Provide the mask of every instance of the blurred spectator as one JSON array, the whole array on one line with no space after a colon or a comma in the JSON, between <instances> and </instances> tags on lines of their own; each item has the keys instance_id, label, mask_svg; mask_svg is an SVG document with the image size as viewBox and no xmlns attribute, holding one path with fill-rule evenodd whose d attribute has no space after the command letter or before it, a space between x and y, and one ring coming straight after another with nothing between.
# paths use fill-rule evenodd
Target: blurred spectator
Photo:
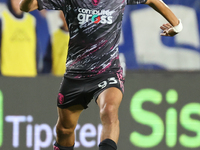
<instances>
[{"instance_id":1,"label":"blurred spectator","mask_svg":"<svg viewBox=\"0 0 200 150\"><path fill-rule=\"evenodd\" d=\"M37 41L37 63L38 63L37 67L38 73L42 73L43 65L44 55L46 54L47 50L51 48L51 41L49 32L48 23L46 17L46 10L42 10L40 11L37 10L30 12L36 19L36 25Z\"/></svg>"},{"instance_id":2,"label":"blurred spectator","mask_svg":"<svg viewBox=\"0 0 200 150\"><path fill-rule=\"evenodd\" d=\"M62 25L56 30L52 32L51 39L52 48L48 50L44 58L44 66L43 73L51 73L56 76L63 76L64 73L66 68L65 65L66 60L68 51L68 46L70 35L69 37L68 27L65 21L63 12L61 10L59 13L60 18L62 21ZM49 23L51 22L50 20Z\"/></svg>"},{"instance_id":3,"label":"blurred spectator","mask_svg":"<svg viewBox=\"0 0 200 150\"><path fill-rule=\"evenodd\" d=\"M7 3L0 3L0 54L1 52L0 59L0 70L1 74L5 76L26 77L33 77L42 71L43 67L43 57L46 52L49 47L50 49L49 42L49 34L47 22L40 12L36 10L30 13L26 13L22 12L19 8L19 4L20 0L7 0Z\"/></svg>"},{"instance_id":4,"label":"blurred spectator","mask_svg":"<svg viewBox=\"0 0 200 150\"><path fill-rule=\"evenodd\" d=\"M23 13L19 8L19 4L20 0L8 0L7 4L7 8L6 8L1 12L0 23L0 39L1 61L1 71L2 75L6 76L27 77L33 77L37 75L37 53L36 51L37 47L36 26L36 22L35 17L28 13Z\"/></svg>"}]
</instances>

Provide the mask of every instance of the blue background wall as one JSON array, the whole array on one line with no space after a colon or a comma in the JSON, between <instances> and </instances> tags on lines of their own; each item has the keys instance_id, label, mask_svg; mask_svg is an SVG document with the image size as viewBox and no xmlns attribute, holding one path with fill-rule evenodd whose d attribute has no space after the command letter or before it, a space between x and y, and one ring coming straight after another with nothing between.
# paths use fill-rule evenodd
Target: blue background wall
<instances>
[{"instance_id":1,"label":"blue background wall","mask_svg":"<svg viewBox=\"0 0 200 150\"><path fill-rule=\"evenodd\" d=\"M163 0L171 8L178 18L182 20L184 26L184 30L178 35L172 38L166 37L160 37L159 33L162 31L159 28L159 26L166 22L162 17L152 10L149 6L143 5L127 6L125 10L123 26L123 41L120 46L120 52L123 52L125 54L127 67L129 69L153 69L176 70L200 70L199 62L200 56L199 54L200 50L200 42L199 38L200 32L200 0ZM164 51L173 51L165 57L165 53L161 53L162 49ZM141 46L145 44L147 46ZM152 58L146 58L148 57L154 57ZM195 59L192 57L196 56ZM143 54L140 53L147 53Z\"/></svg>"}]
</instances>

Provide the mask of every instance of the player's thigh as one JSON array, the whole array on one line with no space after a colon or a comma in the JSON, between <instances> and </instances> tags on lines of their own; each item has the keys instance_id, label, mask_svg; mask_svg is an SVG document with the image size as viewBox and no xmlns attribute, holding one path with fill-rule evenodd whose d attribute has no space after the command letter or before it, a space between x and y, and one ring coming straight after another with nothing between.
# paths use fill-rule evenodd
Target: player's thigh
<instances>
[{"instance_id":1,"label":"player's thigh","mask_svg":"<svg viewBox=\"0 0 200 150\"><path fill-rule=\"evenodd\" d=\"M59 108L58 106L57 110L58 108L58 119L57 126L60 127L70 129L72 129L76 127L79 117L84 108L83 107L82 105L76 105L66 108Z\"/></svg>"},{"instance_id":2,"label":"player's thigh","mask_svg":"<svg viewBox=\"0 0 200 150\"><path fill-rule=\"evenodd\" d=\"M97 103L100 108L100 110L106 107L111 107L111 109L113 109L117 111L119 107L122 100L123 95L121 90L115 87L111 87L106 89L98 96L97 101Z\"/></svg>"}]
</instances>

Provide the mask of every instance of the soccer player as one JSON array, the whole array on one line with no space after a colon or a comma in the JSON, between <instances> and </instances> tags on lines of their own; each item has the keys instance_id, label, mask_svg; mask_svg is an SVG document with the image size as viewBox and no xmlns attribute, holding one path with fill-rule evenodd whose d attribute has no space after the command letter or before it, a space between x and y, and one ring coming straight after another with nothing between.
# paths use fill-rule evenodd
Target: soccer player
<instances>
[{"instance_id":1,"label":"soccer player","mask_svg":"<svg viewBox=\"0 0 200 150\"><path fill-rule=\"evenodd\" d=\"M169 23L162 25L161 28L163 31L162 36L174 36L182 30L182 23L162 0L21 0L20 6L21 10L26 12L38 9L54 9L62 10L65 15L66 21L69 27L70 37L67 61L66 64L66 70L60 89L57 100L58 112L58 119L56 127L57 137L54 146L54 150L73 150L74 142L74 130L77 124L79 116L83 110L87 108L88 103L93 99L96 101L100 109L100 118L103 126L101 136L101 141L99 145L99 150L116 150L119 134L119 130L118 109L122 99L124 88L123 84L124 80L122 76L122 70L119 62L118 45L124 9L126 5L141 4L147 4L160 13Z\"/></svg>"}]
</instances>

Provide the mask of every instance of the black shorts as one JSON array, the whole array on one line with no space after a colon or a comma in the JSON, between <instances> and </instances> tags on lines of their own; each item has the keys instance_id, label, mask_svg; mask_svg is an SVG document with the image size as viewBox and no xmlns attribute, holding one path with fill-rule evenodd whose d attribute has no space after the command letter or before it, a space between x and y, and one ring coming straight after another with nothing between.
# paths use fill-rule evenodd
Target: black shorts
<instances>
[{"instance_id":1,"label":"black shorts","mask_svg":"<svg viewBox=\"0 0 200 150\"><path fill-rule=\"evenodd\" d=\"M84 108L85 110L90 102L90 101L94 99L96 101L100 93L106 89L111 87L115 87L121 90L123 94L124 90L124 79L121 74L117 73L115 74L102 74L87 78L76 78L64 77L60 88L57 100L57 106L60 108L66 108L75 105L82 105Z\"/></svg>"}]
</instances>

